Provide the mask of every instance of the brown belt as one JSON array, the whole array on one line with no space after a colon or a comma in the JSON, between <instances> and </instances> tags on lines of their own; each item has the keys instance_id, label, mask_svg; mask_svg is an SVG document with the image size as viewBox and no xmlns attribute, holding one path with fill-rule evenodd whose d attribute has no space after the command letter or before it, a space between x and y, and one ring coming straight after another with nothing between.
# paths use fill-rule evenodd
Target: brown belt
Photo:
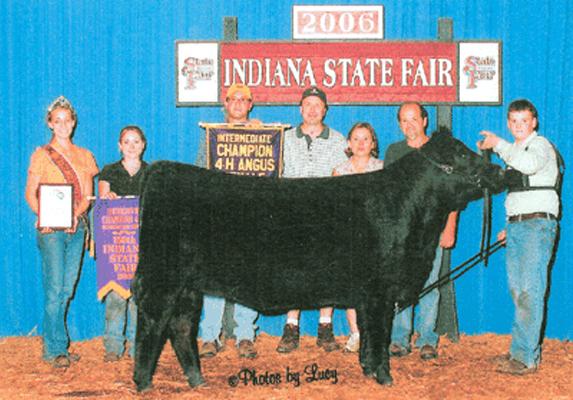
<instances>
[{"instance_id":1,"label":"brown belt","mask_svg":"<svg viewBox=\"0 0 573 400\"><path fill-rule=\"evenodd\" d=\"M511 222L519 222L532 219L541 218L551 220L555 220L557 219L553 214L545 212L536 212L534 213L522 214L510 216L509 215L508 220L511 224Z\"/></svg>"}]
</instances>

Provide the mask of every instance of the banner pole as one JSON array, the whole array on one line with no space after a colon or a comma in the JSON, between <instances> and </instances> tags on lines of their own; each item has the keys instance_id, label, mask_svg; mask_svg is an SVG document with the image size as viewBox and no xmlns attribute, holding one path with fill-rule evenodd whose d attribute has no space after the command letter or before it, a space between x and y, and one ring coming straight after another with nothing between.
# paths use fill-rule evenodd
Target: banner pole
<instances>
[{"instance_id":1,"label":"banner pole","mask_svg":"<svg viewBox=\"0 0 573 400\"><path fill-rule=\"evenodd\" d=\"M436 332L440 335L446 335L452 342L459 342L459 329L455 291L453 282L449 282L439 288L440 294L439 309L436 324ZM438 18L438 41L447 42L453 41L453 20L450 18ZM452 106L448 105L440 105L436 107L437 111L437 127L443 127L448 128L451 132L452 126ZM451 260L451 249L443 249L442 263L439 276L441 277L449 275Z\"/></svg>"},{"instance_id":2,"label":"banner pole","mask_svg":"<svg viewBox=\"0 0 573 400\"><path fill-rule=\"evenodd\" d=\"M227 338L235 338L234 330L237 324L233 317L234 315L235 304L225 300L225 304L222 321L221 344L224 345ZM234 16L223 17L223 41L238 41L238 17Z\"/></svg>"}]
</instances>

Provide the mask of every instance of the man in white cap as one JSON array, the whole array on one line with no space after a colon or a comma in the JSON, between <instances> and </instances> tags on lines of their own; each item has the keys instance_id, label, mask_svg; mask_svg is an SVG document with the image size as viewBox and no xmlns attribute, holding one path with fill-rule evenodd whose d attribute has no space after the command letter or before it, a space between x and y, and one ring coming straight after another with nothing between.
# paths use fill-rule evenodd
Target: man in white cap
<instances>
[{"instance_id":1,"label":"man in white cap","mask_svg":"<svg viewBox=\"0 0 573 400\"><path fill-rule=\"evenodd\" d=\"M222 348L224 344L219 341L222 326L225 307L225 299L220 297L205 295L203 308L204 314L201 323L201 338L203 342L199 355L204 358L214 357ZM262 123L258 120L249 120L248 117L253 105L251 92L248 86L236 82L228 88L224 102L225 122L233 124L249 124L258 125ZM254 358L258 355L254 344L256 327L255 322L258 316L257 312L239 304L234 304L233 318L236 325L233 332L236 339L239 357ZM199 152L197 157L196 164L202 167L206 167L206 146L203 140L199 146Z\"/></svg>"}]
</instances>

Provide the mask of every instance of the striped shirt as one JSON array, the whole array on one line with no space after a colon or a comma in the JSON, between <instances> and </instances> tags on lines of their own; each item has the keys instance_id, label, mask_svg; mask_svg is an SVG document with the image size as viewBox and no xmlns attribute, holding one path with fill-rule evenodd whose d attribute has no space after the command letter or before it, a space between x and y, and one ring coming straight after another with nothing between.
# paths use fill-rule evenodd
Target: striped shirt
<instances>
[{"instance_id":1,"label":"striped shirt","mask_svg":"<svg viewBox=\"0 0 573 400\"><path fill-rule=\"evenodd\" d=\"M284 145L284 168L283 177L288 178L321 177L331 176L334 168L348 159L344 151L347 146L347 142L343 135L325 125L323 130L319 136L314 139L307 135L304 135L300 126L291 129L285 132Z\"/></svg>"}]
</instances>

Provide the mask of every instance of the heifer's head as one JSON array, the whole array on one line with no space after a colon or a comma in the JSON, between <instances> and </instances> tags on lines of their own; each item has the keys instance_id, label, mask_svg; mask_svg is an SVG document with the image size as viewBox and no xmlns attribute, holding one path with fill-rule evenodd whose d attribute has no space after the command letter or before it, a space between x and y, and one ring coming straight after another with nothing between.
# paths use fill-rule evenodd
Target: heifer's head
<instances>
[{"instance_id":1,"label":"heifer's head","mask_svg":"<svg viewBox=\"0 0 573 400\"><path fill-rule=\"evenodd\" d=\"M460 141L454 138L448 130L442 128L433 134L429 142L420 149L420 154L434 167L447 177L447 185L452 188L451 195L455 196L456 201L460 207L464 207L470 201L482 197L484 189L488 189L491 193L499 193L505 189L505 181L503 169L497 165L490 163L481 156L471 150Z\"/></svg>"}]
</instances>

